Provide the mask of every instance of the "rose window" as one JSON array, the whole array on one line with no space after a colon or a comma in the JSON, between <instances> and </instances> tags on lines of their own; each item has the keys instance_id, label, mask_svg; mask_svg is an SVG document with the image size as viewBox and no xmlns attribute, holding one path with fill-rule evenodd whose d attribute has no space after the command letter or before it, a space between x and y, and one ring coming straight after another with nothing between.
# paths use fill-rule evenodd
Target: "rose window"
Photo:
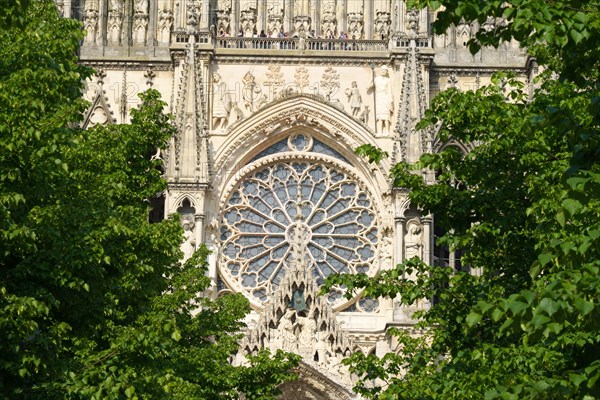
<instances>
[{"instance_id":1,"label":"rose window","mask_svg":"<svg viewBox=\"0 0 600 400\"><path fill-rule=\"evenodd\" d=\"M370 196L357 181L334 162L325 164L299 160L282 161L280 156L278 161L264 162L247 173L233 189L226 203L221 224L222 258L220 263L222 276L229 285L245 293L259 306L275 290L301 248L305 266L319 284L332 273L374 273L372 265L375 257L377 242L376 216ZM343 287L330 292L328 299L333 306L338 307L343 303Z\"/></svg>"}]
</instances>

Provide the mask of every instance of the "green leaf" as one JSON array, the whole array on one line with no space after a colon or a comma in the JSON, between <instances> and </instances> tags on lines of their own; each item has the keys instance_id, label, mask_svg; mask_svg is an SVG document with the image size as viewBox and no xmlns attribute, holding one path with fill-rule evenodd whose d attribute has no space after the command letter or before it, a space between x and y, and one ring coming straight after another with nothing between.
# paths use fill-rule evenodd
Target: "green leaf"
<instances>
[{"instance_id":1,"label":"green leaf","mask_svg":"<svg viewBox=\"0 0 600 400\"><path fill-rule=\"evenodd\" d=\"M540 310L544 311L548 316L551 316L557 312L560 308L560 307L559 303L549 298L543 298L540 302L539 306L538 306Z\"/></svg>"},{"instance_id":2,"label":"green leaf","mask_svg":"<svg viewBox=\"0 0 600 400\"><path fill-rule=\"evenodd\" d=\"M468 326L473 326L477 324L481 321L482 317L482 315L478 313L472 312L468 314L466 318L466 322Z\"/></svg>"}]
</instances>

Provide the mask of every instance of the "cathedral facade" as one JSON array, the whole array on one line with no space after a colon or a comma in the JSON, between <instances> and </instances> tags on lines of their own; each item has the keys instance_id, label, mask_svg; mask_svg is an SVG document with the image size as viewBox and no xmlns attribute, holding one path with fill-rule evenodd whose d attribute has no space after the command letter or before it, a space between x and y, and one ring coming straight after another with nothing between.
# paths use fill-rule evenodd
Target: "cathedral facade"
<instances>
[{"instance_id":1,"label":"cathedral facade","mask_svg":"<svg viewBox=\"0 0 600 400\"><path fill-rule=\"evenodd\" d=\"M243 292L254 308L247 321L249 328L237 362L243 362L241 356L263 348L288 350L302 355L301 381L284 386L284 397L292 399L352 399L353 378L339 361L355 351L380 355L399 349L386 333L392 326L413 331L412 312L429 305L425 302L406 309L393 299L372 299L358 294L347 300L343 286L318 297L319 284L332 273L364 273L371 275L415 256L430 264L457 266L458 260L454 253L435 247L435 218L410 205L406 191L392 187L387 175L391 166L400 161L415 162L421 155L454 146L467 153L469 144L437 141L435 129L417 130L415 126L438 91L451 87L470 91L490 82L491 75L498 70L512 71L530 85L536 66L515 43L504 43L497 49L484 48L473 57L466 45L478 30L493 30L503 21L489 18L484 24L464 21L438 36L430 28L436 16L432 11L406 9L405 0L56 0L62 16L80 19L87 33L80 49L80 62L94 67L98 73L87 84L85 95L91 103L84 125L128 123L131 109L138 106L137 94L151 87L161 92L178 130L168 148L154 155L164 161L168 189L156 202L152 217L158 219L179 212L187 239L181 249L188 258L201 242L212 248L209 273L213 283L209 296ZM374 166L353 153L361 144L376 145L389 153L389 158ZM436 176L424 170L425 178L432 181Z\"/></svg>"}]
</instances>

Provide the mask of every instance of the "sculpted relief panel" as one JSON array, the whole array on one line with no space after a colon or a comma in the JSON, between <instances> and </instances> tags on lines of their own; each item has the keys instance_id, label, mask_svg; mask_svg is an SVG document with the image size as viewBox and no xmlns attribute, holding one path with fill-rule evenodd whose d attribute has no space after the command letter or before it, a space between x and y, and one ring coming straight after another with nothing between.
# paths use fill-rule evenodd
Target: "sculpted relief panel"
<instances>
[{"instance_id":1,"label":"sculpted relief panel","mask_svg":"<svg viewBox=\"0 0 600 400\"><path fill-rule=\"evenodd\" d=\"M378 135L387 136L392 133L395 110L392 89L392 70L384 66L373 70L367 67L359 68L324 66L315 67L297 66L284 66L273 64L265 66L248 66L246 70L239 67L220 66L213 72L212 87L210 94L213 134L227 134L228 130L239 121L250 116L268 104L282 100L289 96L302 95L313 96L317 99L345 112L351 117L364 124Z\"/></svg>"}]
</instances>

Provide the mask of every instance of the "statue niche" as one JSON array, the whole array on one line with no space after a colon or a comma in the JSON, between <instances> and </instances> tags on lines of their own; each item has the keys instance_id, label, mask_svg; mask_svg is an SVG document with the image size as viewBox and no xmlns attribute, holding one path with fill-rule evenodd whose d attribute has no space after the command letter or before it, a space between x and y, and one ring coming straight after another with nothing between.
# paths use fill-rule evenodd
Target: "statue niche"
<instances>
[{"instance_id":1,"label":"statue niche","mask_svg":"<svg viewBox=\"0 0 600 400\"><path fill-rule=\"evenodd\" d=\"M374 27L374 37L377 39L388 40L391 23L391 14L388 12L378 11L376 17Z\"/></svg>"},{"instance_id":2,"label":"statue niche","mask_svg":"<svg viewBox=\"0 0 600 400\"><path fill-rule=\"evenodd\" d=\"M268 31L271 32L271 37L283 37L283 24L284 14L283 9L275 9L275 5L268 8L268 14L267 21Z\"/></svg>"},{"instance_id":3,"label":"statue niche","mask_svg":"<svg viewBox=\"0 0 600 400\"><path fill-rule=\"evenodd\" d=\"M362 12L348 13L348 38L355 40L359 40L363 39L363 33L364 21Z\"/></svg>"},{"instance_id":4,"label":"statue niche","mask_svg":"<svg viewBox=\"0 0 600 400\"><path fill-rule=\"evenodd\" d=\"M141 0L136 3L135 10L133 18L133 37L134 45L142 46L146 45L147 31L149 18L148 11L148 0Z\"/></svg>"},{"instance_id":5,"label":"statue niche","mask_svg":"<svg viewBox=\"0 0 600 400\"><path fill-rule=\"evenodd\" d=\"M252 37L257 35L256 27L256 23L257 13L255 8L250 7L241 11L240 22L240 26L241 26L240 30L243 37Z\"/></svg>"},{"instance_id":6,"label":"statue niche","mask_svg":"<svg viewBox=\"0 0 600 400\"><path fill-rule=\"evenodd\" d=\"M158 42L161 44L170 44L170 37L173 21L173 14L171 10L159 10L158 29Z\"/></svg>"},{"instance_id":7,"label":"statue niche","mask_svg":"<svg viewBox=\"0 0 600 400\"><path fill-rule=\"evenodd\" d=\"M108 16L108 27L107 40L110 45L121 45L121 33L123 21L123 4L122 0L111 0L110 5Z\"/></svg>"},{"instance_id":8,"label":"statue niche","mask_svg":"<svg viewBox=\"0 0 600 400\"><path fill-rule=\"evenodd\" d=\"M97 10L93 9L85 9L83 20L84 28L87 32L85 39L85 44L97 44L99 14Z\"/></svg>"}]
</instances>

